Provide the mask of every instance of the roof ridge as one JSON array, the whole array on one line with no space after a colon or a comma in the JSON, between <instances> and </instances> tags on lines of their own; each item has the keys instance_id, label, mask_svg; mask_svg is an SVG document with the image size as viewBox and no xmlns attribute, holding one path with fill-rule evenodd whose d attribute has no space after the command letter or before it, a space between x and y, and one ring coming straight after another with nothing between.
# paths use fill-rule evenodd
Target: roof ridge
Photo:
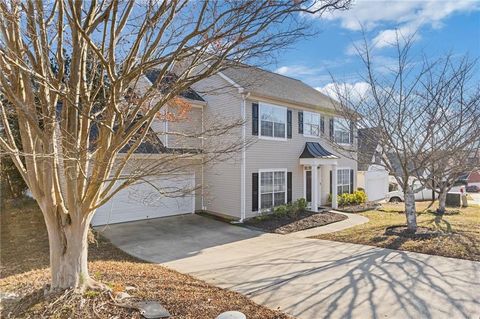
<instances>
[{"instance_id":1,"label":"roof ridge","mask_svg":"<svg viewBox=\"0 0 480 319\"><path fill-rule=\"evenodd\" d=\"M264 69L258 66L248 64L239 62L234 63L240 67L238 67L233 64L228 67L239 69L244 68L249 68L272 74L276 76L279 76L287 79L296 81L302 85L307 88L327 99L331 99L331 97L316 89L312 86L299 79L289 76L284 75L270 70Z\"/></svg>"}]
</instances>

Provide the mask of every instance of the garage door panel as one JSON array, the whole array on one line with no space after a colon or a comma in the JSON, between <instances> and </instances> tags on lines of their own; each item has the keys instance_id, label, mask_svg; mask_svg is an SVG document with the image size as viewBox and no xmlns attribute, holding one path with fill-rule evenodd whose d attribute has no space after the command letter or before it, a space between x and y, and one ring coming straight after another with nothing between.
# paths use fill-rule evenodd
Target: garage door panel
<instances>
[{"instance_id":1,"label":"garage door panel","mask_svg":"<svg viewBox=\"0 0 480 319\"><path fill-rule=\"evenodd\" d=\"M92 220L92 225L100 225L169 216L194 212L194 196L192 191L194 184L194 179L193 175L170 175L162 177L149 178L148 182L140 182L120 191L108 202L103 206L98 209Z\"/></svg>"}]
</instances>

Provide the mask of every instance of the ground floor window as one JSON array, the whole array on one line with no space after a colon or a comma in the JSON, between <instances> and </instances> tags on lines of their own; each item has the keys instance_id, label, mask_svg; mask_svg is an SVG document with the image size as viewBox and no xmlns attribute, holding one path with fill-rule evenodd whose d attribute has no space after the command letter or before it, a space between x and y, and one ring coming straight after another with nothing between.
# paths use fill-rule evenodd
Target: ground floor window
<instances>
[{"instance_id":1,"label":"ground floor window","mask_svg":"<svg viewBox=\"0 0 480 319\"><path fill-rule=\"evenodd\" d=\"M266 209L285 204L286 202L286 171L266 171L264 172L260 172L260 209Z\"/></svg>"},{"instance_id":2,"label":"ground floor window","mask_svg":"<svg viewBox=\"0 0 480 319\"><path fill-rule=\"evenodd\" d=\"M337 172L337 189L338 195L340 195L344 193L350 193L351 180L350 169L338 169Z\"/></svg>"}]
</instances>

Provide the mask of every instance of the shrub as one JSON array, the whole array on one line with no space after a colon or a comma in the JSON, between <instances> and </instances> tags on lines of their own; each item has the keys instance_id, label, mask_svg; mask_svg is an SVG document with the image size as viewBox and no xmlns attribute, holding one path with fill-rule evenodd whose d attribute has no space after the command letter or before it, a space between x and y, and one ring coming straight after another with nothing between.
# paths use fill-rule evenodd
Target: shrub
<instances>
[{"instance_id":1,"label":"shrub","mask_svg":"<svg viewBox=\"0 0 480 319\"><path fill-rule=\"evenodd\" d=\"M367 196L365 192L366 191L361 190L357 190L357 191L353 193L353 194L355 198L355 202L358 204L362 204L366 202L367 200Z\"/></svg>"},{"instance_id":2,"label":"shrub","mask_svg":"<svg viewBox=\"0 0 480 319\"><path fill-rule=\"evenodd\" d=\"M304 212L306 210L307 204L306 200L304 198L300 198L292 203L289 203L285 205L281 205L277 206L272 209L274 215L281 217L285 216L287 215L291 217L295 217L298 213Z\"/></svg>"},{"instance_id":3,"label":"shrub","mask_svg":"<svg viewBox=\"0 0 480 319\"><path fill-rule=\"evenodd\" d=\"M287 205L282 205L275 207L273 210L274 214L280 216L286 216L289 212L289 207L288 209Z\"/></svg>"},{"instance_id":4,"label":"shrub","mask_svg":"<svg viewBox=\"0 0 480 319\"><path fill-rule=\"evenodd\" d=\"M307 207L307 204L306 199L302 198L298 199L291 204L287 204L288 209L288 213L290 217L293 217L297 215L297 214L305 211Z\"/></svg>"},{"instance_id":5,"label":"shrub","mask_svg":"<svg viewBox=\"0 0 480 319\"><path fill-rule=\"evenodd\" d=\"M304 212L306 210L307 206L307 202L305 198L299 198L298 200L293 203L296 204L298 209L300 212Z\"/></svg>"},{"instance_id":6,"label":"shrub","mask_svg":"<svg viewBox=\"0 0 480 319\"><path fill-rule=\"evenodd\" d=\"M349 193L344 193L340 195L337 196L337 202L339 206L342 206L357 205L365 203L367 201L367 197L365 192L361 190L358 190L351 194ZM331 203L332 197L330 193L327 200Z\"/></svg>"}]
</instances>

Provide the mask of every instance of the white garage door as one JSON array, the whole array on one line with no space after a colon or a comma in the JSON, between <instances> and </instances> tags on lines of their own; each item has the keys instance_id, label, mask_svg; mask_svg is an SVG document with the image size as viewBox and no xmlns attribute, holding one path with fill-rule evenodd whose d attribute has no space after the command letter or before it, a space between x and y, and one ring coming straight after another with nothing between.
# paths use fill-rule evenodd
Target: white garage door
<instances>
[{"instance_id":1,"label":"white garage door","mask_svg":"<svg viewBox=\"0 0 480 319\"><path fill-rule=\"evenodd\" d=\"M97 210L93 218L92 223L93 226L155 218L183 214L194 212L194 192L185 190L192 190L194 185L194 174L181 175L171 175L153 178L149 178L148 182L140 182L120 191L108 202Z\"/></svg>"}]
</instances>

